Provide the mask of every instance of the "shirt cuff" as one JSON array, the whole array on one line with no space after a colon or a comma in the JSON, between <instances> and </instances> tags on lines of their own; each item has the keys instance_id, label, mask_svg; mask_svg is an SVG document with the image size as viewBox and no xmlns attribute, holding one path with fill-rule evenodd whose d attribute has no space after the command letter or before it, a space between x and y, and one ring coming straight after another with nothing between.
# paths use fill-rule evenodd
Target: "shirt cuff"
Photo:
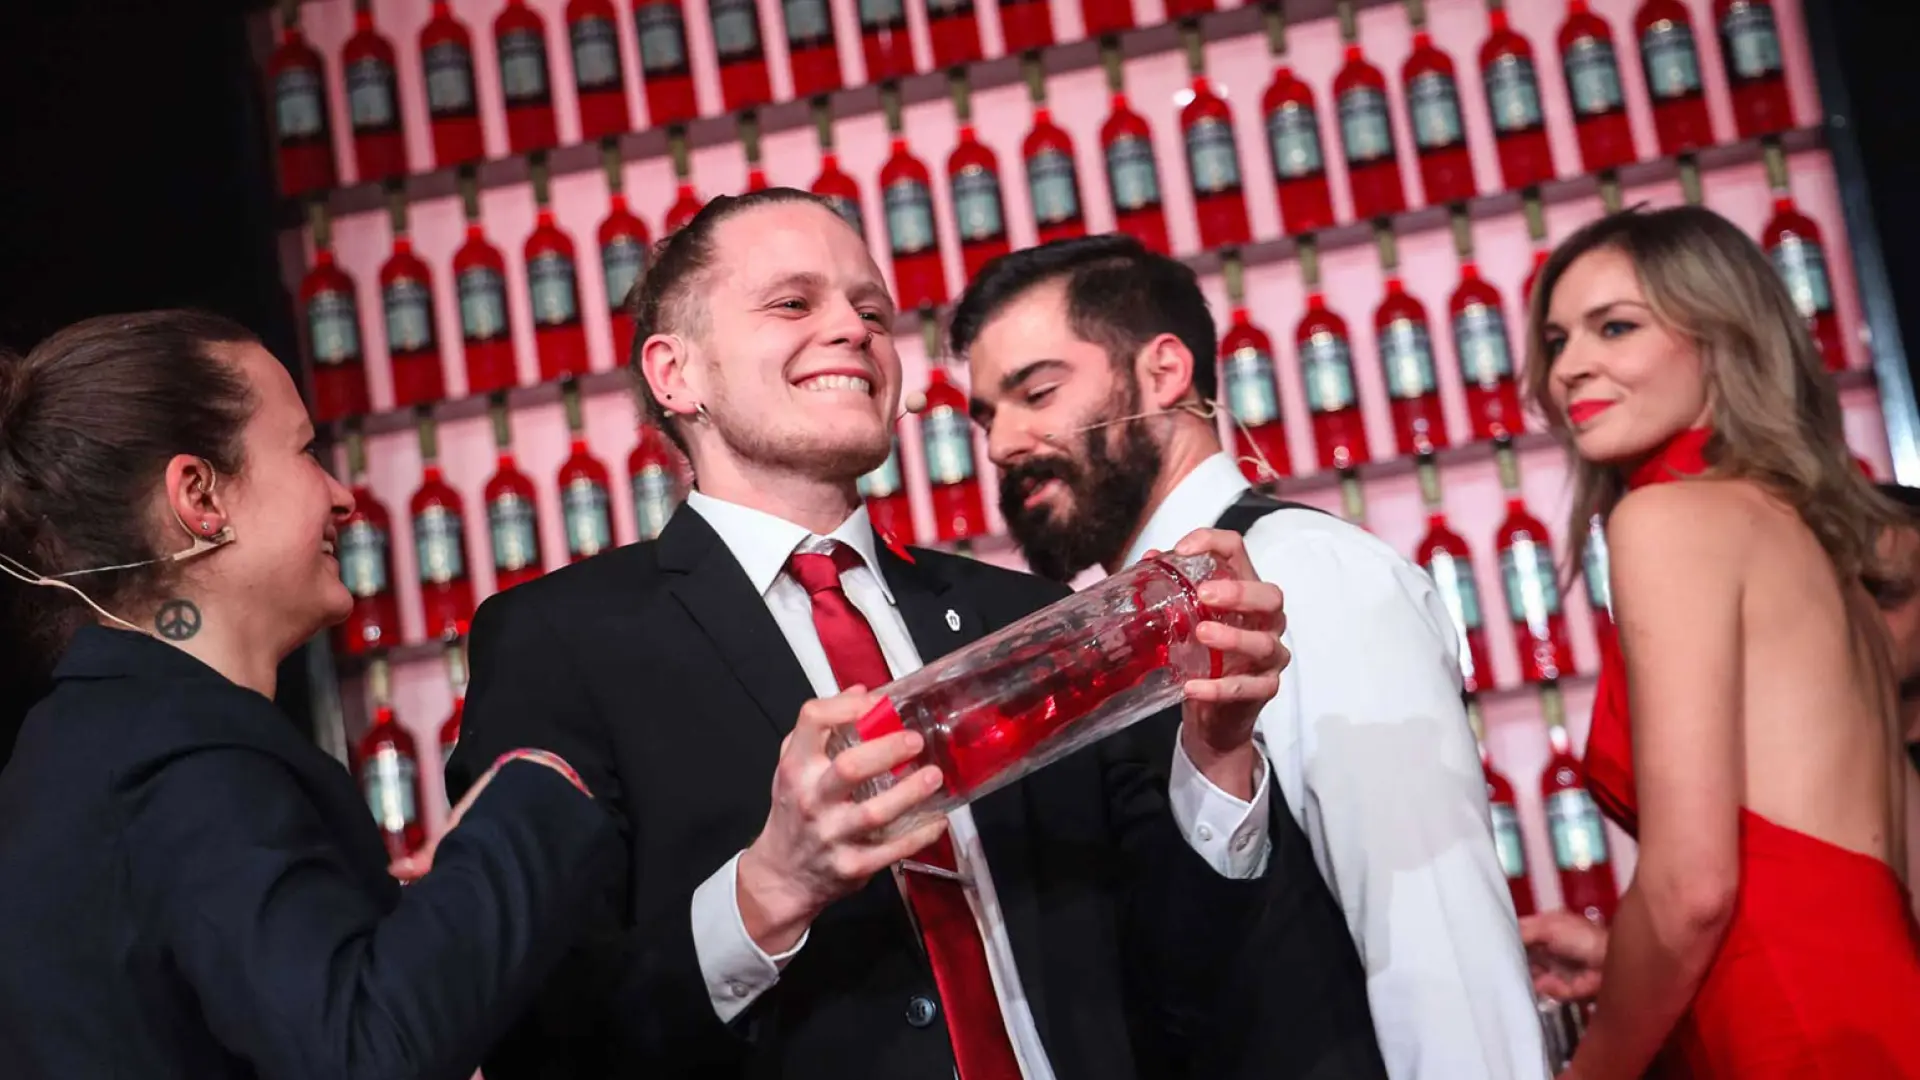
<instances>
[{"instance_id":1,"label":"shirt cuff","mask_svg":"<svg viewBox=\"0 0 1920 1080\"><path fill-rule=\"evenodd\" d=\"M1271 850L1268 815L1270 803L1270 767L1261 740L1255 738L1256 760L1252 802L1238 799L1216 786L1194 765L1177 737L1170 780L1170 801L1175 820L1190 846L1223 877L1245 880L1263 875Z\"/></svg>"},{"instance_id":2,"label":"shirt cuff","mask_svg":"<svg viewBox=\"0 0 1920 1080\"><path fill-rule=\"evenodd\" d=\"M806 945L810 930L788 951L774 955L766 954L748 934L738 906L737 873L740 854L736 855L697 888L691 903L691 924L696 955L715 1013L724 1024L731 1021L777 983L782 967Z\"/></svg>"}]
</instances>

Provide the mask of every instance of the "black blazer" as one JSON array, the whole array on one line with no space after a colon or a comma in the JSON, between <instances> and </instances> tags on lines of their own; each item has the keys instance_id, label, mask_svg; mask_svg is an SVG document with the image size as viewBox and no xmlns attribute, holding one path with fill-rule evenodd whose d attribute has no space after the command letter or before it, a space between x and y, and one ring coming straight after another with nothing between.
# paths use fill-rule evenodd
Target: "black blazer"
<instances>
[{"instance_id":1,"label":"black blazer","mask_svg":"<svg viewBox=\"0 0 1920 1080\"><path fill-rule=\"evenodd\" d=\"M717 1020L696 959L689 916L694 889L759 833L782 740L813 690L761 597L712 527L691 509L676 514L658 541L622 548L489 599L472 623L472 682L449 782L456 788L505 745L549 745L570 759L623 820L631 860L623 891L610 899L600 945L584 945L552 979L538 1011L487 1060L488 1080L585 1076L949 1079L954 1071L944 1023L926 1013L935 985L892 879L884 874L824 913L778 983L730 1025ZM1219 876L1181 837L1166 800L1177 718L1169 714L1105 741L978 802L973 808L1034 1018L1058 1080L1124 1080L1200 1069L1203 1076L1381 1076L1358 959L1291 815L1273 798L1276 853L1267 878L1236 882ZM963 558L917 549L909 562L880 547L881 567L921 656L935 658L1066 595L1060 586ZM1303 991L1280 1003L1235 979L1237 952L1279 929L1301 931L1314 957L1286 978ZM1247 1059L1241 1026L1255 1017L1289 1041L1291 1061ZM615 944L624 927L638 927L638 949ZM1290 956L1276 945L1259 962L1285 965ZM1295 918L1303 902L1317 918Z\"/></svg>"},{"instance_id":2,"label":"black blazer","mask_svg":"<svg viewBox=\"0 0 1920 1080\"><path fill-rule=\"evenodd\" d=\"M0 786L0 1070L17 1078L463 1078L471 1076L494 1032L521 1009L569 941L583 907L620 861L616 829L606 813L551 770L522 763L504 768L437 852L434 872L403 891L387 872L388 860L365 801L345 769L311 743L266 698L232 683L185 652L138 633L92 627L80 630L56 671L54 691L29 714Z\"/></svg>"}]
</instances>

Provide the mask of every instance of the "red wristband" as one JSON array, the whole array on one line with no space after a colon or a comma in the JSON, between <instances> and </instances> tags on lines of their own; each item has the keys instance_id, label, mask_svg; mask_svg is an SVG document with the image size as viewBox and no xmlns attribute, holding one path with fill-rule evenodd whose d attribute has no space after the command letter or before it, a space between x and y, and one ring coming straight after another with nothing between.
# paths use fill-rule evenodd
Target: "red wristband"
<instances>
[{"instance_id":1,"label":"red wristband","mask_svg":"<svg viewBox=\"0 0 1920 1080\"><path fill-rule=\"evenodd\" d=\"M592 794L576 771L560 756L550 751L531 748L521 748L504 753L497 758L493 766L496 771L509 761L516 760L525 760L537 762L551 767L562 774L569 782L584 794L591 798Z\"/></svg>"}]
</instances>

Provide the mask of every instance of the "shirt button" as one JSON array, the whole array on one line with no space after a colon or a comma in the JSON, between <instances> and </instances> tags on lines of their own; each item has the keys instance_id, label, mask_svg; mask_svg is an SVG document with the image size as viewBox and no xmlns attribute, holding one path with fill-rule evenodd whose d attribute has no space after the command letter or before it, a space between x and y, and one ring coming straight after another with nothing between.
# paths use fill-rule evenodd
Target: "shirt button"
<instances>
[{"instance_id":1,"label":"shirt button","mask_svg":"<svg viewBox=\"0 0 1920 1080\"><path fill-rule=\"evenodd\" d=\"M736 980L737 981L729 981L726 985L726 990L729 996L735 999L744 998L747 993L747 989L744 984Z\"/></svg>"},{"instance_id":2,"label":"shirt button","mask_svg":"<svg viewBox=\"0 0 1920 1080\"><path fill-rule=\"evenodd\" d=\"M938 1006L930 997L923 995L914 995L907 1001L906 1016L907 1021L912 1027L923 1029L932 1025L938 1013Z\"/></svg>"},{"instance_id":3,"label":"shirt button","mask_svg":"<svg viewBox=\"0 0 1920 1080\"><path fill-rule=\"evenodd\" d=\"M1202 842L1210 841L1213 837L1213 831L1209 825L1202 823L1197 826L1196 833L1197 838Z\"/></svg>"}]
</instances>

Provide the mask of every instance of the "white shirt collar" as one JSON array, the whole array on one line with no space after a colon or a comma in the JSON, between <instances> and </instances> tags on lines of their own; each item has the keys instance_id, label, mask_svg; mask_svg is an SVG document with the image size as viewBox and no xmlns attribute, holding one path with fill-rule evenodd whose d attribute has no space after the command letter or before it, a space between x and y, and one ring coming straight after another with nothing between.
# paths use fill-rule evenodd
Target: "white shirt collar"
<instances>
[{"instance_id":1,"label":"white shirt collar","mask_svg":"<svg viewBox=\"0 0 1920 1080\"><path fill-rule=\"evenodd\" d=\"M1129 566L1137 562L1150 550L1169 551L1182 539L1196 528L1211 527L1225 511L1251 487L1232 457L1221 451L1203 461L1179 482L1155 511L1128 552L1125 562Z\"/></svg>"},{"instance_id":2,"label":"white shirt collar","mask_svg":"<svg viewBox=\"0 0 1920 1080\"><path fill-rule=\"evenodd\" d=\"M790 556L804 546L810 550L824 547L828 541L839 541L853 549L878 583L889 603L894 602L891 590L876 558L875 535L864 501L842 524L825 537L816 536L804 527L768 513L707 495L696 490L689 494L687 502L715 530L747 574L756 591L764 598L783 572Z\"/></svg>"}]
</instances>

